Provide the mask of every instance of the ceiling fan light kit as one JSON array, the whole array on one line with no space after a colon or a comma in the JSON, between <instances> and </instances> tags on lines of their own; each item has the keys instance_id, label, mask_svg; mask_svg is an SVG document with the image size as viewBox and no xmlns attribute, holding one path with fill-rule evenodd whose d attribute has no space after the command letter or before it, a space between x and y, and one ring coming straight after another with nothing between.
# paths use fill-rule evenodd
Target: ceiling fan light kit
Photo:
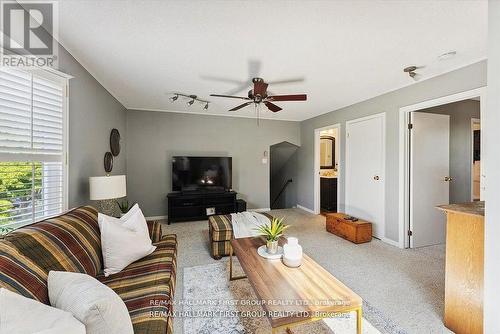
<instances>
[{"instance_id":1,"label":"ceiling fan light kit","mask_svg":"<svg viewBox=\"0 0 500 334\"><path fill-rule=\"evenodd\" d=\"M196 102L200 102L203 106L203 110L208 110L210 101L204 100L197 97L197 95L191 95L180 93L174 93L174 95L168 99L173 103L176 101L181 97L187 98L188 100L186 103L188 107L190 107Z\"/></svg>"}]
</instances>

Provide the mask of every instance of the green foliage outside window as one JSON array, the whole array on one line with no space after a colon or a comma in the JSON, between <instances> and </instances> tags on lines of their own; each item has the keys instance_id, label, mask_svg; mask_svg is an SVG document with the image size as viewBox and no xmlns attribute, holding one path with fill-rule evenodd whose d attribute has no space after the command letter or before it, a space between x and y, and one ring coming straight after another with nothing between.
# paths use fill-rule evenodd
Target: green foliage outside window
<instances>
[{"instance_id":1,"label":"green foliage outside window","mask_svg":"<svg viewBox=\"0 0 500 334\"><path fill-rule=\"evenodd\" d=\"M42 185L42 174L43 172L41 163L23 162L0 162L0 235L8 232L11 228L1 226L6 224L15 222L13 217L21 213L26 213L26 208L31 206L32 194L33 185L34 185L35 197L39 198Z\"/></svg>"}]
</instances>

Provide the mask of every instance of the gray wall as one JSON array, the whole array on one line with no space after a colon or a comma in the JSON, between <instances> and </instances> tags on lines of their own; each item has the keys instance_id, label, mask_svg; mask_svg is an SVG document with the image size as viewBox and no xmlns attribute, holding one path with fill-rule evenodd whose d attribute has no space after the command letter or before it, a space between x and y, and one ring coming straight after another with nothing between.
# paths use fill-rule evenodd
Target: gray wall
<instances>
[{"instance_id":1,"label":"gray wall","mask_svg":"<svg viewBox=\"0 0 500 334\"><path fill-rule=\"evenodd\" d=\"M483 150L482 163L485 168L483 173L486 174L485 183L485 244L484 309L484 334L490 334L500 333L500 321L498 321L498 311L500 307L500 283L500 265L500 245L498 241L500 237L500 207L499 203L500 195L500 157L498 147L500 140L500 93L500 42L500 1L490 0L488 9L489 13L488 23L489 27L488 48L489 65L488 70L488 87L487 108L482 120L483 140Z\"/></svg>"},{"instance_id":2,"label":"gray wall","mask_svg":"<svg viewBox=\"0 0 500 334\"><path fill-rule=\"evenodd\" d=\"M459 101L461 102L452 103L427 109L420 111L430 113L448 115L450 116L450 176L454 179L450 184L450 203L458 203L469 202L471 199L471 179L472 167L471 163L472 147L471 118L480 118L480 102L473 100Z\"/></svg>"},{"instance_id":3,"label":"gray wall","mask_svg":"<svg viewBox=\"0 0 500 334\"><path fill-rule=\"evenodd\" d=\"M167 209L166 194L171 191L171 157L176 155L227 156L233 157L233 189L239 193L239 197L246 200L248 208L269 208L269 164L262 164L264 151L269 151L271 145L284 141L300 145L299 122L261 120L259 127L255 119L211 116L128 110L127 115L127 192L130 201L139 203L147 216L158 216L165 215Z\"/></svg>"},{"instance_id":4,"label":"gray wall","mask_svg":"<svg viewBox=\"0 0 500 334\"><path fill-rule=\"evenodd\" d=\"M126 138L126 110L104 87L99 84L91 74L62 47L59 47L59 70L75 77L70 80L69 110L69 208L89 203L88 177L105 175L103 164L104 153L110 150L109 145L109 136L112 128L117 128L121 134L122 153L114 159L113 175L126 174L126 147L124 138Z\"/></svg>"},{"instance_id":5,"label":"gray wall","mask_svg":"<svg viewBox=\"0 0 500 334\"><path fill-rule=\"evenodd\" d=\"M486 72L487 68L486 60L455 71L430 79L418 83L326 114L301 122L301 146L299 150L298 183L298 204L312 210L314 198L314 129L341 123L341 152L340 165L341 171L339 181L340 188L339 192L340 211L344 206L345 180L345 122L354 119L382 112L386 112L386 190L385 207L386 212L385 237L397 242L399 238L398 203L399 153L399 108L427 100L461 92L486 85Z\"/></svg>"}]
</instances>

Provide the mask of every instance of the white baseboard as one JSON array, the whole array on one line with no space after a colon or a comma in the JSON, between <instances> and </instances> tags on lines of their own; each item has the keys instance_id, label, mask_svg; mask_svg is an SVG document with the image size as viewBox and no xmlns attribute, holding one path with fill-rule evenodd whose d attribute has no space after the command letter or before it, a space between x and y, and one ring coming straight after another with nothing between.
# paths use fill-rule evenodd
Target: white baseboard
<instances>
[{"instance_id":1,"label":"white baseboard","mask_svg":"<svg viewBox=\"0 0 500 334\"><path fill-rule=\"evenodd\" d=\"M401 248L399 242L397 242L393 240L389 239L385 237L384 237L380 240L390 245L394 246L398 248Z\"/></svg>"},{"instance_id":2,"label":"white baseboard","mask_svg":"<svg viewBox=\"0 0 500 334\"><path fill-rule=\"evenodd\" d=\"M164 215L160 216L153 216L145 217L146 220L164 220L168 218L168 216L167 215Z\"/></svg>"},{"instance_id":3,"label":"white baseboard","mask_svg":"<svg viewBox=\"0 0 500 334\"><path fill-rule=\"evenodd\" d=\"M315 214L314 210L312 210L308 208L298 204L297 203L296 207L307 212L312 213L310 214Z\"/></svg>"},{"instance_id":4,"label":"white baseboard","mask_svg":"<svg viewBox=\"0 0 500 334\"><path fill-rule=\"evenodd\" d=\"M269 208L254 208L252 209L247 209L247 211L260 212L264 212L272 210Z\"/></svg>"}]
</instances>

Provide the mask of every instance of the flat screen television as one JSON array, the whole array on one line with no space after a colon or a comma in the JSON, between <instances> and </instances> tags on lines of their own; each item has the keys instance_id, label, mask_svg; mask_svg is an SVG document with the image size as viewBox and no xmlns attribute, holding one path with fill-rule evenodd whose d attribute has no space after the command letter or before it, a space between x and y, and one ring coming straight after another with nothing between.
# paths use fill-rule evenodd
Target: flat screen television
<instances>
[{"instance_id":1,"label":"flat screen television","mask_svg":"<svg viewBox=\"0 0 500 334\"><path fill-rule=\"evenodd\" d=\"M172 190L185 192L190 191L226 191L232 188L232 157L202 157L176 156L172 158Z\"/></svg>"}]
</instances>

